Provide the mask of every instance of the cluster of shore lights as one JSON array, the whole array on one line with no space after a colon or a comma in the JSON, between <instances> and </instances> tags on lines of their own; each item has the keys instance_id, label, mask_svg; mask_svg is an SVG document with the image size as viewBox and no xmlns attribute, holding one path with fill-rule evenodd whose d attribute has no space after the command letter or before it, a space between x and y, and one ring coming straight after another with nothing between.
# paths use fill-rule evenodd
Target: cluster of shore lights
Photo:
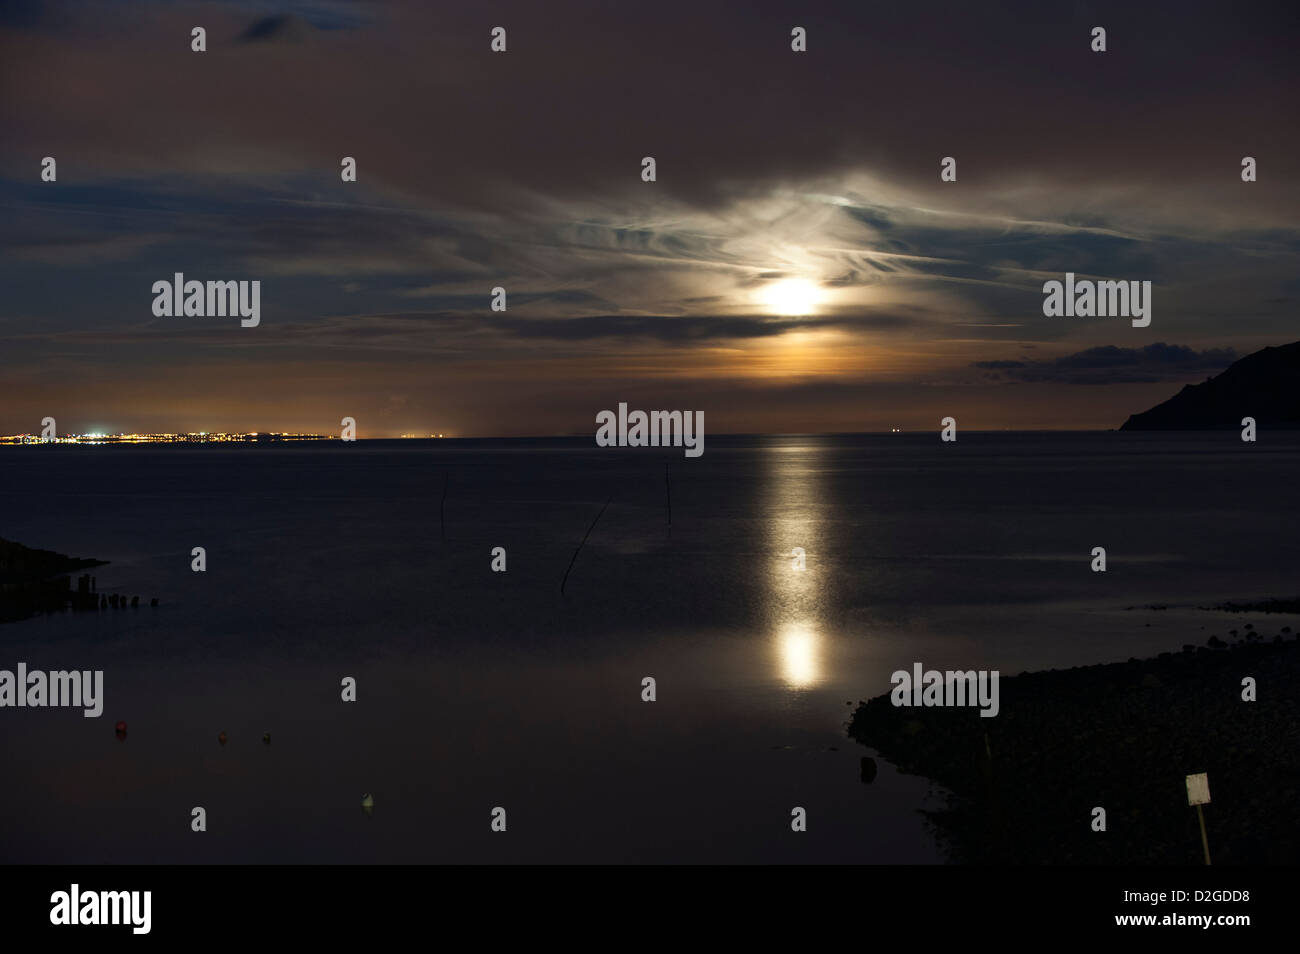
<instances>
[{"instance_id":1,"label":"cluster of shore lights","mask_svg":"<svg viewBox=\"0 0 1300 954\"><path fill-rule=\"evenodd\" d=\"M336 435L309 434L292 432L196 432L147 434L94 432L82 434L71 434L54 437L43 437L31 434L0 435L0 444L39 444L60 443L83 444L195 442L254 442L261 438L285 440L339 440ZM444 433L430 433L424 434L410 433L401 435L401 439L433 439L444 438Z\"/></svg>"},{"instance_id":2,"label":"cluster of shore lights","mask_svg":"<svg viewBox=\"0 0 1300 954\"><path fill-rule=\"evenodd\" d=\"M305 434L290 432L197 432L148 434L95 432L83 434L71 434L54 437L45 437L30 434L0 435L0 443L25 444L69 443L74 444L140 443L196 442L251 442L263 437L278 439L317 440L338 439L331 435Z\"/></svg>"}]
</instances>

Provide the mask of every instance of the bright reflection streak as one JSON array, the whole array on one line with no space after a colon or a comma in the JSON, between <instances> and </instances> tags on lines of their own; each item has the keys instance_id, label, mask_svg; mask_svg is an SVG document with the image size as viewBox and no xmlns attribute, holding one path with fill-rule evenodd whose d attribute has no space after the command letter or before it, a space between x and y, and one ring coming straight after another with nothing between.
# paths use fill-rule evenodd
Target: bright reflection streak
<instances>
[{"instance_id":1,"label":"bright reflection streak","mask_svg":"<svg viewBox=\"0 0 1300 954\"><path fill-rule=\"evenodd\" d=\"M823 659L827 646L819 621L826 579L820 544L824 536L826 502L823 497L822 449L815 443L793 438L771 447L765 461L768 473L768 486L764 505L768 542L773 551L768 590L768 614L773 631L773 667L775 676L793 690L810 689L825 679ZM795 547L806 550L804 569L796 569Z\"/></svg>"},{"instance_id":2,"label":"bright reflection streak","mask_svg":"<svg viewBox=\"0 0 1300 954\"><path fill-rule=\"evenodd\" d=\"M778 638L778 649L780 660L781 676L791 687L800 689L812 687L821 681L821 643L817 635L808 624L795 623L785 625Z\"/></svg>"}]
</instances>

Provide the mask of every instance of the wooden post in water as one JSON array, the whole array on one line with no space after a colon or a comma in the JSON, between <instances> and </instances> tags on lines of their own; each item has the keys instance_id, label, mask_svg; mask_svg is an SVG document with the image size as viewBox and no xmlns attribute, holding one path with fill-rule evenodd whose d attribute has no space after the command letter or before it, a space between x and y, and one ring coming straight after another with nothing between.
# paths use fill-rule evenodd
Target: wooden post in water
<instances>
[{"instance_id":1,"label":"wooden post in water","mask_svg":"<svg viewBox=\"0 0 1300 954\"><path fill-rule=\"evenodd\" d=\"M440 505L440 517L441 537L445 542L445 501L447 493L448 479L448 475L444 472L444 485Z\"/></svg>"},{"instance_id":2,"label":"wooden post in water","mask_svg":"<svg viewBox=\"0 0 1300 954\"><path fill-rule=\"evenodd\" d=\"M667 507L667 523L670 533L672 524L671 503L671 488L669 476L669 466L666 462L665 467L665 479Z\"/></svg>"},{"instance_id":3,"label":"wooden post in water","mask_svg":"<svg viewBox=\"0 0 1300 954\"><path fill-rule=\"evenodd\" d=\"M993 772L991 746L987 728L982 731L986 758L983 766L986 797L985 809L986 813L986 836L988 843L985 849L985 860L996 857L996 853L1002 844L1002 821L999 807L996 801L993 782Z\"/></svg>"}]
</instances>

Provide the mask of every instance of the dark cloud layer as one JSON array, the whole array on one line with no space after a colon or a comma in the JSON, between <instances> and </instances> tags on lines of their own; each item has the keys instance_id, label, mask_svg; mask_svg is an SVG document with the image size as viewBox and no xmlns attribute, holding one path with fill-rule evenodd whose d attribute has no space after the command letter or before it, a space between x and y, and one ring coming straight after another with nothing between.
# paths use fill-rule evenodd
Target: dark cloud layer
<instances>
[{"instance_id":1,"label":"dark cloud layer","mask_svg":"<svg viewBox=\"0 0 1300 954\"><path fill-rule=\"evenodd\" d=\"M710 204L863 165L883 178L935 196L962 190L937 182L938 158L958 156L962 182L979 191L1049 179L1063 186L1140 186L1167 197L1195 185L1202 203L1228 188L1241 155L1263 153L1268 178L1295 182L1296 6L1283 2L1255 4L1246 12L1218 3L978 4L747 3L541 4L520 1L491 7L413 2L354 5L372 19L351 29L315 29L307 18L312 4L268 18L241 4L73 6L72 25L55 37L16 30L0 35L0 55L21 91L0 104L5 124L74 153L77 140L103 164L202 168L249 141L284 157L363 155L365 173L414 195L492 207L509 188L544 195L640 197L639 159L652 154L661 162L658 190L691 203ZM209 25L209 52L197 59L187 44L196 17ZM791 54L788 34L796 22L809 30L809 52ZM497 23L508 28L509 52L491 54L488 30ZM1109 52L1090 52L1090 29L1099 24L1109 30ZM1265 197L1236 190L1235 200L1265 209ZM86 69L95 73L93 98L78 80ZM80 118L76 136L62 124Z\"/></svg>"},{"instance_id":2,"label":"dark cloud layer","mask_svg":"<svg viewBox=\"0 0 1300 954\"><path fill-rule=\"evenodd\" d=\"M1197 351L1189 347L1158 342L1139 348L1125 348L1113 346L1100 346L1060 357L1042 360L991 360L974 362L973 366L1007 379L1029 382L1057 382L1075 384L1139 383L1186 380L1204 371L1219 371L1240 357L1232 348L1219 348Z\"/></svg>"}]
</instances>

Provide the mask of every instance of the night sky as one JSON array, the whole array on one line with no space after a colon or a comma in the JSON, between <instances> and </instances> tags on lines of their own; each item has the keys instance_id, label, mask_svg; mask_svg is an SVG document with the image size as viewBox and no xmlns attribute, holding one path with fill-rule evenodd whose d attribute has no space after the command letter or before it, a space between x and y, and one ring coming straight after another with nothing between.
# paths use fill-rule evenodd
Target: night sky
<instances>
[{"instance_id":1,"label":"night sky","mask_svg":"<svg viewBox=\"0 0 1300 954\"><path fill-rule=\"evenodd\" d=\"M703 409L709 433L936 429L947 414L967 428L1108 428L1258 348L1296 340L1300 276L1297 19L1295 3L584 3L496 2L452 10L439 3L0 4L0 433L35 432L53 415L60 431L285 430L337 433L342 416L356 417L360 437L439 432L461 436L592 434L597 411L618 407ZM1044 317L1042 284L1065 274L1154 283L1153 321ZM231 318L153 317L151 285L178 272L188 279L261 281L261 325L248 329ZM807 27L808 52L790 51L791 27ZM340 181L341 157L356 157L358 182ZM1241 182L1243 156L1258 159L1258 182ZM957 182L940 182L940 159L957 159ZM190 51L192 27L206 27L207 53ZM507 53L490 51L492 27L507 29ZM1092 27L1107 28L1107 52L1090 50ZM489 309L492 287L506 288L508 311ZM641 181L642 157L657 159L657 182ZM40 181L44 156L57 159L57 182Z\"/></svg>"}]
</instances>

